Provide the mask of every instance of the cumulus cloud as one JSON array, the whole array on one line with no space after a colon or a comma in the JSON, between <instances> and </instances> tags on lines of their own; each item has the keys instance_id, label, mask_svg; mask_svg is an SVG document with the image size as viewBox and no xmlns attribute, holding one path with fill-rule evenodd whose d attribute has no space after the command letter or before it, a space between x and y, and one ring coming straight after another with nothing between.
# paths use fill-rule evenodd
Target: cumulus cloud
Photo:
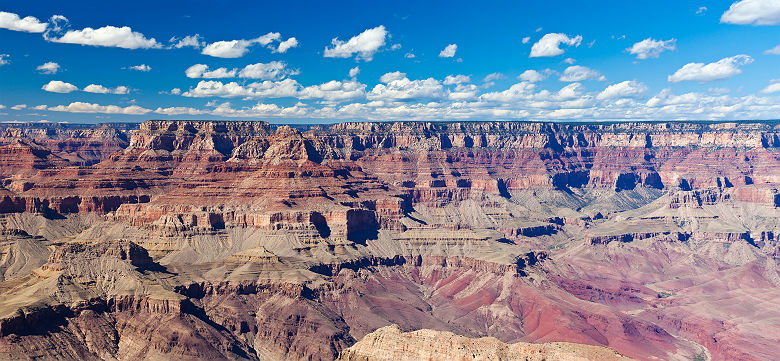
<instances>
[{"instance_id":1,"label":"cumulus cloud","mask_svg":"<svg viewBox=\"0 0 780 361\"><path fill-rule=\"evenodd\" d=\"M604 89L601 93L598 94L597 98L602 100L606 99L625 98L638 98L643 96L648 89L646 85L635 80L625 81L615 84L610 85Z\"/></svg>"},{"instance_id":2,"label":"cumulus cloud","mask_svg":"<svg viewBox=\"0 0 780 361\"><path fill-rule=\"evenodd\" d=\"M397 80L403 79L407 77L407 74L399 71L394 71L396 72L390 72L386 73L380 77L380 82L384 83L388 83L392 81Z\"/></svg>"},{"instance_id":3,"label":"cumulus cloud","mask_svg":"<svg viewBox=\"0 0 780 361\"><path fill-rule=\"evenodd\" d=\"M262 98L296 97L301 86L297 81L288 78L281 81L270 81L256 82L245 85L240 84L236 82L223 83L219 81L201 81L193 88L183 93L182 96L189 97L222 97L226 98L235 97Z\"/></svg>"},{"instance_id":4,"label":"cumulus cloud","mask_svg":"<svg viewBox=\"0 0 780 361\"><path fill-rule=\"evenodd\" d=\"M583 66L578 65L574 65L566 68L562 74L559 79L560 81L571 82L576 82L586 80L596 80L603 81L607 79L599 72L590 68Z\"/></svg>"},{"instance_id":5,"label":"cumulus cloud","mask_svg":"<svg viewBox=\"0 0 780 361\"><path fill-rule=\"evenodd\" d=\"M239 77L253 79L272 80L281 79L288 76L300 74L300 71L288 68L286 63L281 61L274 61L267 63L258 63L245 66L239 73Z\"/></svg>"},{"instance_id":6,"label":"cumulus cloud","mask_svg":"<svg viewBox=\"0 0 780 361\"><path fill-rule=\"evenodd\" d=\"M209 67L204 64L196 64L191 66L185 70L185 75L189 78L232 78L236 76L237 70L235 69L229 70L223 67L219 68L209 71Z\"/></svg>"},{"instance_id":7,"label":"cumulus cloud","mask_svg":"<svg viewBox=\"0 0 780 361\"><path fill-rule=\"evenodd\" d=\"M668 76L668 81L674 83L685 81L695 81L701 83L728 78L741 73L742 71L739 67L753 62L753 58L747 55L736 55L736 56L725 58L715 62L706 64L702 63L690 63L685 65L673 74Z\"/></svg>"},{"instance_id":8,"label":"cumulus cloud","mask_svg":"<svg viewBox=\"0 0 780 361\"><path fill-rule=\"evenodd\" d=\"M175 37L171 38L168 42L173 43L171 47L179 49L185 47L191 47L195 49L199 49L206 45L202 40L201 36L198 34L187 36L180 39Z\"/></svg>"},{"instance_id":9,"label":"cumulus cloud","mask_svg":"<svg viewBox=\"0 0 780 361\"><path fill-rule=\"evenodd\" d=\"M189 107L169 107L165 108L159 107L153 111L154 113L167 115L201 115L211 113L207 110L202 110Z\"/></svg>"},{"instance_id":10,"label":"cumulus cloud","mask_svg":"<svg viewBox=\"0 0 780 361\"><path fill-rule=\"evenodd\" d=\"M0 54L0 66L6 65L9 64L10 60L9 62L10 55L8 54Z\"/></svg>"},{"instance_id":11,"label":"cumulus cloud","mask_svg":"<svg viewBox=\"0 0 780 361\"><path fill-rule=\"evenodd\" d=\"M631 47L625 50L631 54L636 55L637 59L658 58L663 51L668 50L676 50L676 39L665 40L657 40L650 38L646 39L636 43Z\"/></svg>"},{"instance_id":12,"label":"cumulus cloud","mask_svg":"<svg viewBox=\"0 0 780 361\"><path fill-rule=\"evenodd\" d=\"M702 6L698 8L696 12L697 15L703 15L707 12L708 8L706 6Z\"/></svg>"},{"instance_id":13,"label":"cumulus cloud","mask_svg":"<svg viewBox=\"0 0 780 361\"><path fill-rule=\"evenodd\" d=\"M529 37L525 37L523 38L522 39L522 43L525 44L529 43L531 38Z\"/></svg>"},{"instance_id":14,"label":"cumulus cloud","mask_svg":"<svg viewBox=\"0 0 780 361\"><path fill-rule=\"evenodd\" d=\"M458 47L457 44L449 44L439 53L439 57L451 58L454 57Z\"/></svg>"},{"instance_id":15,"label":"cumulus cloud","mask_svg":"<svg viewBox=\"0 0 780 361\"><path fill-rule=\"evenodd\" d=\"M517 77L519 80L533 83L542 81L547 78L547 72L543 73L535 70L526 70Z\"/></svg>"},{"instance_id":16,"label":"cumulus cloud","mask_svg":"<svg viewBox=\"0 0 780 361\"><path fill-rule=\"evenodd\" d=\"M281 33L270 32L266 34L254 39L245 40L245 39L226 41L218 41L207 45L202 49L201 54L222 58L238 58L244 56L249 51L249 47L258 44L265 46L269 46L272 42L281 40Z\"/></svg>"},{"instance_id":17,"label":"cumulus cloud","mask_svg":"<svg viewBox=\"0 0 780 361\"><path fill-rule=\"evenodd\" d=\"M122 107L114 105L104 105L82 102L73 102L66 106L64 105L60 105L53 107L48 107L47 110L52 111L78 113L95 113L118 114L142 115L151 112L151 110L135 105L131 105L126 107Z\"/></svg>"},{"instance_id":18,"label":"cumulus cloud","mask_svg":"<svg viewBox=\"0 0 780 361\"><path fill-rule=\"evenodd\" d=\"M288 49L293 48L298 46L298 42L296 38L295 37L291 37L284 41L280 42L276 49L272 52L279 53L285 53Z\"/></svg>"},{"instance_id":19,"label":"cumulus cloud","mask_svg":"<svg viewBox=\"0 0 780 361\"><path fill-rule=\"evenodd\" d=\"M140 64L140 65L125 67L122 69L134 70L144 72L149 72L151 69L152 68L148 65L144 64Z\"/></svg>"},{"instance_id":20,"label":"cumulus cloud","mask_svg":"<svg viewBox=\"0 0 780 361\"><path fill-rule=\"evenodd\" d=\"M565 45L578 47L582 41L582 37L578 35L574 37L569 37L568 35L560 33L548 33L533 45L529 57L551 57L560 55L564 53L564 50L559 46Z\"/></svg>"},{"instance_id":21,"label":"cumulus cloud","mask_svg":"<svg viewBox=\"0 0 780 361\"><path fill-rule=\"evenodd\" d=\"M353 78L357 76L360 72L360 70L358 66L355 67L350 69L349 72L349 77Z\"/></svg>"},{"instance_id":22,"label":"cumulus cloud","mask_svg":"<svg viewBox=\"0 0 780 361\"><path fill-rule=\"evenodd\" d=\"M29 16L22 18L17 14L8 12L0 11L0 28L17 31L33 33L43 33L46 29L48 23L42 23L36 17Z\"/></svg>"},{"instance_id":23,"label":"cumulus cloud","mask_svg":"<svg viewBox=\"0 0 780 361\"><path fill-rule=\"evenodd\" d=\"M239 77L244 78L253 79L272 80L281 79L288 76L299 74L298 70L289 69L286 63L279 61L274 61L267 63L259 63L247 65L242 69L228 69L223 67L212 70L205 64L196 64L191 66L185 70L185 75L190 78L203 78L210 79Z\"/></svg>"},{"instance_id":24,"label":"cumulus cloud","mask_svg":"<svg viewBox=\"0 0 780 361\"><path fill-rule=\"evenodd\" d=\"M443 82L444 85L454 85L466 83L470 83L472 79L468 76L464 75L448 75Z\"/></svg>"},{"instance_id":25,"label":"cumulus cloud","mask_svg":"<svg viewBox=\"0 0 780 361\"><path fill-rule=\"evenodd\" d=\"M780 55L780 45L778 45L774 47L763 52L765 53L763 54Z\"/></svg>"},{"instance_id":26,"label":"cumulus cloud","mask_svg":"<svg viewBox=\"0 0 780 361\"><path fill-rule=\"evenodd\" d=\"M90 84L83 89L84 92L103 94L129 94L129 88L125 86L119 86L115 88L108 88L104 86L96 84Z\"/></svg>"},{"instance_id":27,"label":"cumulus cloud","mask_svg":"<svg viewBox=\"0 0 780 361\"><path fill-rule=\"evenodd\" d=\"M25 104L18 104L13 106L9 109L16 110L21 110L27 108L27 105Z\"/></svg>"},{"instance_id":28,"label":"cumulus cloud","mask_svg":"<svg viewBox=\"0 0 780 361\"><path fill-rule=\"evenodd\" d=\"M60 70L60 66L58 63L54 62L47 62L35 68L41 73L44 74L55 74Z\"/></svg>"},{"instance_id":29,"label":"cumulus cloud","mask_svg":"<svg viewBox=\"0 0 780 361\"><path fill-rule=\"evenodd\" d=\"M377 84L367 95L368 100L383 100L387 101L443 98L446 94L441 82L435 79L430 78L419 80L409 80L402 72L384 74L380 80L385 84Z\"/></svg>"},{"instance_id":30,"label":"cumulus cloud","mask_svg":"<svg viewBox=\"0 0 780 361\"><path fill-rule=\"evenodd\" d=\"M347 41L342 41L337 38L332 39L332 47L326 47L324 51L324 57L339 58L348 58L357 53L356 59L362 59L366 61L371 61L374 55L386 42L387 32L384 26L380 26L366 30L358 35L351 38Z\"/></svg>"},{"instance_id":31,"label":"cumulus cloud","mask_svg":"<svg viewBox=\"0 0 780 361\"><path fill-rule=\"evenodd\" d=\"M780 79L773 79L768 86L761 90L760 93L767 94L775 93L780 92Z\"/></svg>"},{"instance_id":32,"label":"cumulus cloud","mask_svg":"<svg viewBox=\"0 0 780 361\"><path fill-rule=\"evenodd\" d=\"M741 0L732 4L727 11L722 14L720 21L722 23L727 23L745 25L774 25L780 23L780 1L776 0Z\"/></svg>"},{"instance_id":33,"label":"cumulus cloud","mask_svg":"<svg viewBox=\"0 0 780 361\"><path fill-rule=\"evenodd\" d=\"M42 89L48 92L61 93L69 93L78 90L78 87L70 83L65 82L56 80L53 80L48 83L42 86Z\"/></svg>"},{"instance_id":34,"label":"cumulus cloud","mask_svg":"<svg viewBox=\"0 0 780 361\"><path fill-rule=\"evenodd\" d=\"M526 81L514 84L508 89L503 91L486 93L481 95L481 98L488 101L499 102L505 103L514 102L531 98L535 89L535 84Z\"/></svg>"},{"instance_id":35,"label":"cumulus cloud","mask_svg":"<svg viewBox=\"0 0 780 361\"><path fill-rule=\"evenodd\" d=\"M147 38L141 33L133 31L130 27L126 26L121 27L109 26L105 26L97 29L89 28L89 27L79 30L69 30L59 38L55 37L47 37L47 40L54 42L94 46L111 47L116 47L128 49L139 49L160 48L163 46L153 38Z\"/></svg>"},{"instance_id":36,"label":"cumulus cloud","mask_svg":"<svg viewBox=\"0 0 780 361\"><path fill-rule=\"evenodd\" d=\"M322 99L329 102L336 102L360 98L364 97L366 85L352 80L348 81L338 81L334 80L322 84L306 87L301 90L298 97L302 99Z\"/></svg>"}]
</instances>

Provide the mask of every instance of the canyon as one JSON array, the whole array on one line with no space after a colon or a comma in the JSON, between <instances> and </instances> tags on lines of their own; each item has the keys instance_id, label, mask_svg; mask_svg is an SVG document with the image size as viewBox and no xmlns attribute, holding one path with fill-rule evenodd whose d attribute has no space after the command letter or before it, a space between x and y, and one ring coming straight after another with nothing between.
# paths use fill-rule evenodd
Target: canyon
<instances>
[{"instance_id":1,"label":"canyon","mask_svg":"<svg viewBox=\"0 0 780 361\"><path fill-rule=\"evenodd\" d=\"M780 122L605 122L583 123L505 122L364 122L299 126L275 125L260 121L149 120L139 124L0 124L0 360L270 360L509 359L772 360L780 349Z\"/></svg>"}]
</instances>

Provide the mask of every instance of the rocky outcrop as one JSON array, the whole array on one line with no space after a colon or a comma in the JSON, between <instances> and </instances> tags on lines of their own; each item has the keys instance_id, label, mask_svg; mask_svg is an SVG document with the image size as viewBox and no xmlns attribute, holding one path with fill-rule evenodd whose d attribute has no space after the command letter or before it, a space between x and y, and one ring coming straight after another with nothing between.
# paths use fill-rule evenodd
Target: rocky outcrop
<instances>
[{"instance_id":1,"label":"rocky outcrop","mask_svg":"<svg viewBox=\"0 0 780 361\"><path fill-rule=\"evenodd\" d=\"M276 126L263 122L153 120L137 125L0 125L0 358L81 359L249 359L310 360L404 358L396 351L440 353L449 358L499 357L595 357L576 353L605 348L545 343L555 341L605 346L639 359L706 358L758 358L780 351L771 321L780 315L776 302L780 190L779 126L772 122L707 123L671 122L566 124L533 122L428 122L348 123L310 127ZM393 323L405 330L438 330L452 332L417 331L428 341L414 341L415 335L398 331L362 346ZM763 306L750 311L738 302L742 297Z\"/></svg>"},{"instance_id":2,"label":"rocky outcrop","mask_svg":"<svg viewBox=\"0 0 780 361\"><path fill-rule=\"evenodd\" d=\"M337 360L344 361L436 360L470 360L474 359L495 361L510 360L533 360L537 361L550 360L632 360L608 348L570 343L556 343L542 344L520 343L506 344L494 338L484 338L474 339L447 332L428 330L419 330L411 332L402 332L398 326L393 325L382 328L366 336L354 345L343 351Z\"/></svg>"}]
</instances>

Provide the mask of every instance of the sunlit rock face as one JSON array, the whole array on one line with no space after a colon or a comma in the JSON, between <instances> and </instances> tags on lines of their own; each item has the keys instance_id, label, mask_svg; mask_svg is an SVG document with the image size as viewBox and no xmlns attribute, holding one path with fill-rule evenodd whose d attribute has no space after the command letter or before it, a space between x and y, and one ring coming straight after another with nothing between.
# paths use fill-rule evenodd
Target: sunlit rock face
<instances>
[{"instance_id":1,"label":"sunlit rock face","mask_svg":"<svg viewBox=\"0 0 780 361\"><path fill-rule=\"evenodd\" d=\"M427 123L423 122L351 123L294 128L260 122L200 121L148 121L138 125L0 125L0 359L145 360L171 359L350 360L414 359L422 353L448 359L512 359L516 356L567 359L661 359L766 360L780 352L780 243L780 125L771 122L729 123L664 122L573 124L508 122Z\"/></svg>"}]
</instances>

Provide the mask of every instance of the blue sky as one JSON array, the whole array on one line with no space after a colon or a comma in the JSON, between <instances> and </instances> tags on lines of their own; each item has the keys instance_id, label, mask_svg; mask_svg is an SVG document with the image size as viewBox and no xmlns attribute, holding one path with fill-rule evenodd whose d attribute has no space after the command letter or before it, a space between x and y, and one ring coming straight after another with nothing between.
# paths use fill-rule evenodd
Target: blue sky
<instances>
[{"instance_id":1,"label":"blue sky","mask_svg":"<svg viewBox=\"0 0 780 361\"><path fill-rule=\"evenodd\" d=\"M780 104L780 0L704 1L602 2L564 1L532 2L508 1L402 1L379 3L360 1L325 2L171 1L102 2L92 1L10 1L0 4L0 121L98 122L155 119L257 119L290 123L356 120L550 120L681 119L777 119Z\"/></svg>"}]
</instances>

